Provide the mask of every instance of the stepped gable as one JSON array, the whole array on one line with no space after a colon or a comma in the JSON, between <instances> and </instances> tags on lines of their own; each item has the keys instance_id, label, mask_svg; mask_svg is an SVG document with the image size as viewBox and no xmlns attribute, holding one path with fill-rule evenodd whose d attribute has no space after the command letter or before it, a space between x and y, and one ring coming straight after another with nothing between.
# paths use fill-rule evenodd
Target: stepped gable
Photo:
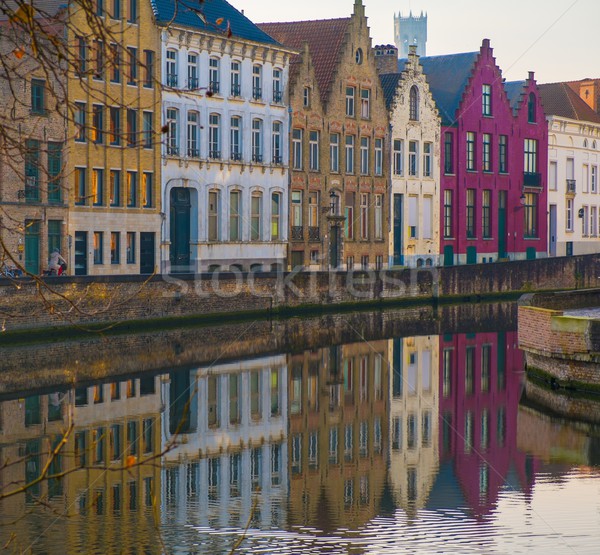
<instances>
[{"instance_id":1,"label":"stepped gable","mask_svg":"<svg viewBox=\"0 0 600 555\"><path fill-rule=\"evenodd\" d=\"M303 49L305 42L308 46L322 103L326 104L332 85L351 19L351 17L336 19L273 23L259 23L258 27L283 45L299 50ZM297 63L299 56L295 56L292 61L291 72Z\"/></svg>"},{"instance_id":2,"label":"stepped gable","mask_svg":"<svg viewBox=\"0 0 600 555\"><path fill-rule=\"evenodd\" d=\"M263 31L243 14L224 0L151 0L152 9L158 24L163 25L175 24L201 30L209 33L220 34L226 34L228 24L233 35L238 38L260 43L277 44L277 41ZM223 20L221 24L217 24L217 20Z\"/></svg>"}]
</instances>

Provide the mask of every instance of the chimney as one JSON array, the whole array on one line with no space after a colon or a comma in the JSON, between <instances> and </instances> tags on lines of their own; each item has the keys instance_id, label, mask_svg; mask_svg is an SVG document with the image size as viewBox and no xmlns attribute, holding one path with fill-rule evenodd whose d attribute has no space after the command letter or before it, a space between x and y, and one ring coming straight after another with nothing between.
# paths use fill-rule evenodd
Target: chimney
<instances>
[{"instance_id":1,"label":"chimney","mask_svg":"<svg viewBox=\"0 0 600 555\"><path fill-rule=\"evenodd\" d=\"M532 82L535 81L535 75L534 71L529 71L528 74L528 81Z\"/></svg>"},{"instance_id":2,"label":"chimney","mask_svg":"<svg viewBox=\"0 0 600 555\"><path fill-rule=\"evenodd\" d=\"M378 45L373 48L376 65L378 74L398 73L398 49L393 45Z\"/></svg>"},{"instance_id":3,"label":"chimney","mask_svg":"<svg viewBox=\"0 0 600 555\"><path fill-rule=\"evenodd\" d=\"M490 48L490 39L486 38L484 38L482 42L481 50L488 49Z\"/></svg>"}]
</instances>

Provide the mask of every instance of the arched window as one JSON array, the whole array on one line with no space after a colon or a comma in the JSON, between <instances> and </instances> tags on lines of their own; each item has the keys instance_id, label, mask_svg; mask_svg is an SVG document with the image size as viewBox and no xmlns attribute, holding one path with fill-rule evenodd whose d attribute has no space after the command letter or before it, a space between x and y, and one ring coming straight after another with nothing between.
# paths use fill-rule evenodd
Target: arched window
<instances>
[{"instance_id":1,"label":"arched window","mask_svg":"<svg viewBox=\"0 0 600 555\"><path fill-rule=\"evenodd\" d=\"M597 145L596 141L593 141L592 147L595 151L597 149Z\"/></svg>"},{"instance_id":2,"label":"arched window","mask_svg":"<svg viewBox=\"0 0 600 555\"><path fill-rule=\"evenodd\" d=\"M419 92L417 87L414 84L410 90L409 99L409 119L413 121L419 121Z\"/></svg>"},{"instance_id":3,"label":"arched window","mask_svg":"<svg viewBox=\"0 0 600 555\"><path fill-rule=\"evenodd\" d=\"M166 111L167 135L167 155L172 155L179 156L179 111L175 108L168 108Z\"/></svg>"},{"instance_id":4,"label":"arched window","mask_svg":"<svg viewBox=\"0 0 600 555\"><path fill-rule=\"evenodd\" d=\"M584 139L583 145L584 146L582 147L587 149L588 147L588 143L587 139Z\"/></svg>"},{"instance_id":5,"label":"arched window","mask_svg":"<svg viewBox=\"0 0 600 555\"><path fill-rule=\"evenodd\" d=\"M178 83L177 50L168 49L166 53L166 85L170 87L177 87Z\"/></svg>"},{"instance_id":6,"label":"arched window","mask_svg":"<svg viewBox=\"0 0 600 555\"><path fill-rule=\"evenodd\" d=\"M263 131L262 120L257 118L252 120L251 148L252 152L252 162L262 163L263 159L262 155L263 153L262 142L262 133Z\"/></svg>"},{"instance_id":7,"label":"arched window","mask_svg":"<svg viewBox=\"0 0 600 555\"><path fill-rule=\"evenodd\" d=\"M189 111L187 114L187 156L193 158L199 157L199 113L195 111Z\"/></svg>"},{"instance_id":8,"label":"arched window","mask_svg":"<svg viewBox=\"0 0 600 555\"><path fill-rule=\"evenodd\" d=\"M209 158L214 159L221 159L221 119L219 114L215 113L211 113L209 116Z\"/></svg>"},{"instance_id":9,"label":"arched window","mask_svg":"<svg viewBox=\"0 0 600 555\"><path fill-rule=\"evenodd\" d=\"M280 121L274 121L272 128L272 160L273 164L278 165L282 163L282 133L281 135L282 125Z\"/></svg>"},{"instance_id":10,"label":"arched window","mask_svg":"<svg viewBox=\"0 0 600 555\"><path fill-rule=\"evenodd\" d=\"M531 123L535 123L536 121L536 98L534 94L535 93L530 93L528 100L528 122Z\"/></svg>"}]
</instances>

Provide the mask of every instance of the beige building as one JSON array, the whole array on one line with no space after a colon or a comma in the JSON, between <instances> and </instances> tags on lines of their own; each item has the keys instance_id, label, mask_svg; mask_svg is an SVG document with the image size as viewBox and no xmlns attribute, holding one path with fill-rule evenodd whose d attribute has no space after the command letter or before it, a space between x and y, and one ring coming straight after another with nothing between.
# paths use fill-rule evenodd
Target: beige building
<instances>
[{"instance_id":1,"label":"beige building","mask_svg":"<svg viewBox=\"0 0 600 555\"><path fill-rule=\"evenodd\" d=\"M68 229L70 265L76 275L153 273L157 268L156 254L161 227L160 178L160 97L159 31L154 24L150 2L143 1L97 3L95 14L91 16L82 9L80 4L70 4L68 39L72 57L68 86L70 115L67 135L68 163L66 174L71 192L68 200L70 213Z\"/></svg>"},{"instance_id":2,"label":"beige building","mask_svg":"<svg viewBox=\"0 0 600 555\"><path fill-rule=\"evenodd\" d=\"M47 5L45 13L32 9L33 19L15 17L12 21L0 20L0 53L3 69L0 79L0 117L2 122L0 126L0 268L18 266L33 274L39 274L47 267L48 253L57 248L64 251L66 246L67 199L63 171L65 152L65 93L66 62L57 60L65 51L61 38L65 28L63 10L58 9L58 3ZM30 31L35 31L37 43L33 45Z\"/></svg>"},{"instance_id":3,"label":"beige building","mask_svg":"<svg viewBox=\"0 0 600 555\"><path fill-rule=\"evenodd\" d=\"M438 266L440 247L440 137L441 121L414 45L410 45L408 58L401 61L401 72L398 67L397 48L389 46L375 46L375 55L380 73L380 77L390 118L391 176L392 189L391 193L389 246L390 266L404 265L409 267Z\"/></svg>"},{"instance_id":4,"label":"beige building","mask_svg":"<svg viewBox=\"0 0 600 555\"><path fill-rule=\"evenodd\" d=\"M311 21L259 24L261 28L284 45L302 51L292 62L290 68L290 102L292 114L290 145L291 184L290 193L290 242L288 264L292 267L302 266L314 269L341 268L381 268L387 264L388 251L387 130L388 123L383 94L377 73L364 7L361 0L355 0L353 15L347 18Z\"/></svg>"}]
</instances>

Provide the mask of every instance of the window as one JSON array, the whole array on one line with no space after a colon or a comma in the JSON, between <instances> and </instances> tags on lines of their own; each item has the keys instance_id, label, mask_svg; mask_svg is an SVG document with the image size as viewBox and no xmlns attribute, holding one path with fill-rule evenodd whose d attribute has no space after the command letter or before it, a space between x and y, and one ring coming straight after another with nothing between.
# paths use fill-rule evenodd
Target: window
<instances>
[{"instance_id":1,"label":"window","mask_svg":"<svg viewBox=\"0 0 600 555\"><path fill-rule=\"evenodd\" d=\"M346 116L351 117L355 117L355 103L356 87L346 87Z\"/></svg>"},{"instance_id":2,"label":"window","mask_svg":"<svg viewBox=\"0 0 600 555\"><path fill-rule=\"evenodd\" d=\"M536 238L538 233L537 224L537 199L538 195L535 193L525 193L525 202L524 206L525 212L525 237L530 238Z\"/></svg>"},{"instance_id":3,"label":"window","mask_svg":"<svg viewBox=\"0 0 600 555\"><path fill-rule=\"evenodd\" d=\"M219 191L213 191L209 191L208 198L208 241L218 241L219 237Z\"/></svg>"},{"instance_id":4,"label":"window","mask_svg":"<svg viewBox=\"0 0 600 555\"><path fill-rule=\"evenodd\" d=\"M230 424L237 424L240 420L240 390L239 377L237 374L231 373L229 376L229 420ZM238 473L234 471L230 478L230 482L236 480ZM229 460L233 463L235 459L233 457Z\"/></svg>"},{"instance_id":5,"label":"window","mask_svg":"<svg viewBox=\"0 0 600 555\"><path fill-rule=\"evenodd\" d=\"M310 131L309 136L309 169L312 171L319 171L319 131Z\"/></svg>"},{"instance_id":6,"label":"window","mask_svg":"<svg viewBox=\"0 0 600 555\"><path fill-rule=\"evenodd\" d=\"M475 238L475 189L467 189L466 200L466 230L468 238Z\"/></svg>"},{"instance_id":7,"label":"window","mask_svg":"<svg viewBox=\"0 0 600 555\"><path fill-rule=\"evenodd\" d=\"M589 192L589 165L585 163L582 167L582 192L587 193Z\"/></svg>"},{"instance_id":8,"label":"window","mask_svg":"<svg viewBox=\"0 0 600 555\"><path fill-rule=\"evenodd\" d=\"M281 122L275 121L277 122L273 122L272 133L272 160L273 164L278 165L282 164L282 136L281 134L282 126Z\"/></svg>"},{"instance_id":9,"label":"window","mask_svg":"<svg viewBox=\"0 0 600 555\"><path fill-rule=\"evenodd\" d=\"M361 89L361 116L364 120L370 118L370 89Z\"/></svg>"},{"instance_id":10,"label":"window","mask_svg":"<svg viewBox=\"0 0 600 555\"><path fill-rule=\"evenodd\" d=\"M403 151L404 141L400 139L394 139L393 144L393 171L394 175L403 175Z\"/></svg>"},{"instance_id":11,"label":"window","mask_svg":"<svg viewBox=\"0 0 600 555\"><path fill-rule=\"evenodd\" d=\"M221 119L219 114L213 113L209 115L209 158L217 160L221 158L220 137L220 123Z\"/></svg>"},{"instance_id":12,"label":"window","mask_svg":"<svg viewBox=\"0 0 600 555\"><path fill-rule=\"evenodd\" d=\"M483 133L482 156L482 170L485 172L492 172L491 149L491 135L487 133Z\"/></svg>"},{"instance_id":13,"label":"window","mask_svg":"<svg viewBox=\"0 0 600 555\"><path fill-rule=\"evenodd\" d=\"M557 162L552 160L549 164L548 182L548 186L549 190L555 191L558 189L557 172Z\"/></svg>"},{"instance_id":14,"label":"window","mask_svg":"<svg viewBox=\"0 0 600 555\"><path fill-rule=\"evenodd\" d=\"M94 206L101 206L103 203L103 192L104 182L103 184L104 171L103 169L99 169L93 168L91 175L91 192L92 202Z\"/></svg>"},{"instance_id":15,"label":"window","mask_svg":"<svg viewBox=\"0 0 600 555\"><path fill-rule=\"evenodd\" d=\"M141 203L143 208L149 208L153 207L154 194L153 193L153 174L145 171L142 175L142 181L141 192L142 196Z\"/></svg>"},{"instance_id":16,"label":"window","mask_svg":"<svg viewBox=\"0 0 600 555\"><path fill-rule=\"evenodd\" d=\"M86 182L85 168L75 168L75 204L80 205L84 205L86 200Z\"/></svg>"},{"instance_id":17,"label":"window","mask_svg":"<svg viewBox=\"0 0 600 555\"><path fill-rule=\"evenodd\" d=\"M232 97L239 97L241 94L241 81L240 62L236 61L232 61L230 68L231 68L230 75L230 84L231 88L230 92Z\"/></svg>"},{"instance_id":18,"label":"window","mask_svg":"<svg viewBox=\"0 0 600 555\"><path fill-rule=\"evenodd\" d=\"M240 191L231 191L229 197L229 215L230 219L229 226L229 241L240 241L240 215L241 217L240 208Z\"/></svg>"},{"instance_id":19,"label":"window","mask_svg":"<svg viewBox=\"0 0 600 555\"><path fill-rule=\"evenodd\" d=\"M241 118L237 116L233 116L230 121L230 138L231 160L241 160L242 155L241 132Z\"/></svg>"},{"instance_id":20,"label":"window","mask_svg":"<svg viewBox=\"0 0 600 555\"><path fill-rule=\"evenodd\" d=\"M309 227L316 228L318 229L319 223L319 192L309 192L309 211L308 215L309 219Z\"/></svg>"},{"instance_id":21,"label":"window","mask_svg":"<svg viewBox=\"0 0 600 555\"><path fill-rule=\"evenodd\" d=\"M257 192L253 192L251 198L251 223L250 236L251 240L257 241L261 240L262 233L261 232L262 194L263 193Z\"/></svg>"},{"instance_id":22,"label":"window","mask_svg":"<svg viewBox=\"0 0 600 555\"><path fill-rule=\"evenodd\" d=\"M597 193L598 179L598 166L591 166L591 193Z\"/></svg>"},{"instance_id":23,"label":"window","mask_svg":"<svg viewBox=\"0 0 600 555\"><path fill-rule=\"evenodd\" d=\"M580 215L584 216L581 219L582 230L581 232L583 237L587 237L588 235L589 213L589 207L585 204L580 210Z\"/></svg>"},{"instance_id":24,"label":"window","mask_svg":"<svg viewBox=\"0 0 600 555\"><path fill-rule=\"evenodd\" d=\"M252 93L252 97L254 100L258 100L262 99L262 66L258 65L254 65L253 68L252 80L253 86Z\"/></svg>"},{"instance_id":25,"label":"window","mask_svg":"<svg viewBox=\"0 0 600 555\"><path fill-rule=\"evenodd\" d=\"M121 65L120 58L120 54L118 45L114 43L110 45L110 52L112 60L111 63L112 67L111 82L116 83L120 83L121 79L121 75L120 66Z\"/></svg>"},{"instance_id":26,"label":"window","mask_svg":"<svg viewBox=\"0 0 600 555\"><path fill-rule=\"evenodd\" d=\"M131 109L127 108L127 142L129 147L134 147L137 143L137 131L138 111L135 109Z\"/></svg>"},{"instance_id":27,"label":"window","mask_svg":"<svg viewBox=\"0 0 600 555\"><path fill-rule=\"evenodd\" d=\"M252 161L254 162L261 163L263 159L262 154L262 120L258 119L253 119L252 124L252 146Z\"/></svg>"},{"instance_id":28,"label":"window","mask_svg":"<svg viewBox=\"0 0 600 555\"><path fill-rule=\"evenodd\" d=\"M128 21L131 23L136 23L138 18L138 0L129 0L129 6Z\"/></svg>"},{"instance_id":29,"label":"window","mask_svg":"<svg viewBox=\"0 0 600 555\"><path fill-rule=\"evenodd\" d=\"M566 231L573 231L573 203L574 203L573 199L569 198L570 199L566 199L566 214L565 227Z\"/></svg>"},{"instance_id":30,"label":"window","mask_svg":"<svg viewBox=\"0 0 600 555\"><path fill-rule=\"evenodd\" d=\"M128 66L129 70L128 75L128 85L137 85L138 71L137 48L132 47L128 47Z\"/></svg>"},{"instance_id":31,"label":"window","mask_svg":"<svg viewBox=\"0 0 600 555\"><path fill-rule=\"evenodd\" d=\"M430 195L423 196L422 219L422 237L425 239L433 239L432 219L433 221L433 197Z\"/></svg>"},{"instance_id":32,"label":"window","mask_svg":"<svg viewBox=\"0 0 600 555\"><path fill-rule=\"evenodd\" d=\"M262 415L261 404L261 371L252 371L250 378L250 400L251 416L252 420L260 420ZM254 469L253 475L258 477L260 475L260 471L255 467L260 466L260 457L258 461L252 460ZM260 453L260 448L258 448L252 453ZM257 459L254 455L252 458Z\"/></svg>"},{"instance_id":33,"label":"window","mask_svg":"<svg viewBox=\"0 0 600 555\"><path fill-rule=\"evenodd\" d=\"M304 87L303 90L303 106L306 107L310 107L311 105L311 91L310 87Z\"/></svg>"},{"instance_id":34,"label":"window","mask_svg":"<svg viewBox=\"0 0 600 555\"><path fill-rule=\"evenodd\" d=\"M291 223L292 227L301 227L303 218L302 217L302 191L292 191L291 196Z\"/></svg>"},{"instance_id":35,"label":"window","mask_svg":"<svg viewBox=\"0 0 600 555\"><path fill-rule=\"evenodd\" d=\"M500 135L499 138L498 148L499 158L499 167L498 171L501 173L508 173L508 137L505 135Z\"/></svg>"},{"instance_id":36,"label":"window","mask_svg":"<svg viewBox=\"0 0 600 555\"><path fill-rule=\"evenodd\" d=\"M144 148L153 148L153 112L143 111L143 144Z\"/></svg>"},{"instance_id":37,"label":"window","mask_svg":"<svg viewBox=\"0 0 600 555\"><path fill-rule=\"evenodd\" d=\"M409 147L408 168L408 172L409 176L418 176L418 145L417 141L409 141Z\"/></svg>"},{"instance_id":38,"label":"window","mask_svg":"<svg viewBox=\"0 0 600 555\"><path fill-rule=\"evenodd\" d=\"M483 238L491 238L491 190L482 190L482 234Z\"/></svg>"},{"instance_id":39,"label":"window","mask_svg":"<svg viewBox=\"0 0 600 555\"><path fill-rule=\"evenodd\" d=\"M383 239L383 195L377 193L375 196L375 214L374 212L375 220L375 239Z\"/></svg>"},{"instance_id":40,"label":"window","mask_svg":"<svg viewBox=\"0 0 600 555\"><path fill-rule=\"evenodd\" d=\"M199 87L198 66L198 55L195 53L188 53L187 74L187 85L188 89L196 89Z\"/></svg>"},{"instance_id":41,"label":"window","mask_svg":"<svg viewBox=\"0 0 600 555\"><path fill-rule=\"evenodd\" d=\"M345 139L346 173L350 174L354 174L354 149L355 139L354 135L346 135Z\"/></svg>"},{"instance_id":42,"label":"window","mask_svg":"<svg viewBox=\"0 0 600 555\"><path fill-rule=\"evenodd\" d=\"M111 206L120 206L121 202L120 187L120 181L121 174L120 170L110 170L110 196L109 201Z\"/></svg>"},{"instance_id":43,"label":"window","mask_svg":"<svg viewBox=\"0 0 600 555\"><path fill-rule=\"evenodd\" d=\"M136 232L127 232L126 258L127 264L135 264L136 260Z\"/></svg>"},{"instance_id":44,"label":"window","mask_svg":"<svg viewBox=\"0 0 600 555\"><path fill-rule=\"evenodd\" d=\"M178 119L178 110L174 108L168 108L166 111L167 133L167 155L179 155L179 142Z\"/></svg>"},{"instance_id":45,"label":"window","mask_svg":"<svg viewBox=\"0 0 600 555\"><path fill-rule=\"evenodd\" d=\"M330 136L330 171L335 173L339 173L339 159L340 137L339 133L331 133Z\"/></svg>"},{"instance_id":46,"label":"window","mask_svg":"<svg viewBox=\"0 0 600 555\"><path fill-rule=\"evenodd\" d=\"M98 265L99 264L103 264L103 232L94 232L93 236L94 238L94 242L93 246L94 250L93 257L94 264Z\"/></svg>"},{"instance_id":47,"label":"window","mask_svg":"<svg viewBox=\"0 0 600 555\"><path fill-rule=\"evenodd\" d=\"M77 53L75 61L75 74L81 77L86 77L87 67L87 44L85 38L78 36L76 39L77 49Z\"/></svg>"},{"instance_id":48,"label":"window","mask_svg":"<svg viewBox=\"0 0 600 555\"><path fill-rule=\"evenodd\" d=\"M103 144L103 131L104 109L103 105L93 105L92 116L92 124L91 135L92 141L96 144Z\"/></svg>"},{"instance_id":49,"label":"window","mask_svg":"<svg viewBox=\"0 0 600 555\"><path fill-rule=\"evenodd\" d=\"M466 163L468 171L476 171L476 157L475 148L476 134L473 132L467 132L466 137L466 157L467 155Z\"/></svg>"},{"instance_id":50,"label":"window","mask_svg":"<svg viewBox=\"0 0 600 555\"><path fill-rule=\"evenodd\" d=\"M281 197L280 193L272 193L271 198L271 240L280 240L281 238L280 222L281 210Z\"/></svg>"},{"instance_id":51,"label":"window","mask_svg":"<svg viewBox=\"0 0 600 555\"><path fill-rule=\"evenodd\" d=\"M209 91L214 94L219 93L220 87L220 60L217 58L210 58L209 63Z\"/></svg>"},{"instance_id":52,"label":"window","mask_svg":"<svg viewBox=\"0 0 600 555\"><path fill-rule=\"evenodd\" d=\"M271 373L271 411L271 416L278 416L280 413L280 397L279 378L279 374L277 370L272 370Z\"/></svg>"},{"instance_id":53,"label":"window","mask_svg":"<svg viewBox=\"0 0 600 555\"><path fill-rule=\"evenodd\" d=\"M63 142L48 142L48 149L47 159L48 165L48 202L53 203L58 203L62 202L62 188L61 184L63 167L62 166L62 160Z\"/></svg>"},{"instance_id":54,"label":"window","mask_svg":"<svg viewBox=\"0 0 600 555\"><path fill-rule=\"evenodd\" d=\"M534 93L530 93L528 99L528 122L531 123L536 123L536 97Z\"/></svg>"},{"instance_id":55,"label":"window","mask_svg":"<svg viewBox=\"0 0 600 555\"><path fill-rule=\"evenodd\" d=\"M355 193L351 192L346 192L345 199L345 237L348 239L354 239L354 215Z\"/></svg>"},{"instance_id":56,"label":"window","mask_svg":"<svg viewBox=\"0 0 600 555\"><path fill-rule=\"evenodd\" d=\"M444 174L454 174L454 138L452 132L445 132L444 137Z\"/></svg>"},{"instance_id":57,"label":"window","mask_svg":"<svg viewBox=\"0 0 600 555\"><path fill-rule=\"evenodd\" d=\"M423 177L432 177L432 157L433 145L429 142L425 142L423 145Z\"/></svg>"},{"instance_id":58,"label":"window","mask_svg":"<svg viewBox=\"0 0 600 555\"><path fill-rule=\"evenodd\" d=\"M109 107L109 141L111 145L116 146L120 145L120 135L121 131L120 116L121 112L119 107Z\"/></svg>"},{"instance_id":59,"label":"window","mask_svg":"<svg viewBox=\"0 0 600 555\"><path fill-rule=\"evenodd\" d=\"M277 103L281 103L283 95L282 84L282 71L276 67L273 71L273 102Z\"/></svg>"},{"instance_id":60,"label":"window","mask_svg":"<svg viewBox=\"0 0 600 555\"><path fill-rule=\"evenodd\" d=\"M77 142L86 142L86 104L81 102L76 102L74 106L74 115L75 133L74 140Z\"/></svg>"},{"instance_id":61,"label":"window","mask_svg":"<svg viewBox=\"0 0 600 555\"><path fill-rule=\"evenodd\" d=\"M368 198L370 196L366 193L360 193L360 219L361 239L365 240L368 239L368 202Z\"/></svg>"},{"instance_id":62,"label":"window","mask_svg":"<svg viewBox=\"0 0 600 555\"><path fill-rule=\"evenodd\" d=\"M409 195L408 200L408 214L409 218L408 225L408 237L411 239L415 239L419 237L419 231L418 227L419 219L419 198L415 195Z\"/></svg>"},{"instance_id":63,"label":"window","mask_svg":"<svg viewBox=\"0 0 600 555\"><path fill-rule=\"evenodd\" d=\"M40 143L38 140L28 139L25 144L26 148L25 157L25 199L28 201L33 201L38 202L40 199L40 185L39 181L40 161Z\"/></svg>"},{"instance_id":64,"label":"window","mask_svg":"<svg viewBox=\"0 0 600 555\"><path fill-rule=\"evenodd\" d=\"M145 50L144 53L145 57L144 70L145 71L144 78L144 87L149 88L153 88L154 82L154 52L150 50Z\"/></svg>"},{"instance_id":65,"label":"window","mask_svg":"<svg viewBox=\"0 0 600 555\"><path fill-rule=\"evenodd\" d=\"M419 121L419 92L417 86L413 85L410 90L409 97L409 119L413 121Z\"/></svg>"},{"instance_id":66,"label":"window","mask_svg":"<svg viewBox=\"0 0 600 555\"><path fill-rule=\"evenodd\" d=\"M525 173L537 173L537 140L533 139L524 139L524 169Z\"/></svg>"},{"instance_id":67,"label":"window","mask_svg":"<svg viewBox=\"0 0 600 555\"><path fill-rule=\"evenodd\" d=\"M374 169L375 175L379 176L383 175L383 139L379 138L375 138L375 165Z\"/></svg>"},{"instance_id":68,"label":"window","mask_svg":"<svg viewBox=\"0 0 600 555\"><path fill-rule=\"evenodd\" d=\"M590 236L595 237L597 236L598 223L597 216L597 209L596 205L591 207L590 218L590 228L589 232Z\"/></svg>"},{"instance_id":69,"label":"window","mask_svg":"<svg viewBox=\"0 0 600 555\"><path fill-rule=\"evenodd\" d=\"M303 159L302 147L303 145L303 129L293 129L292 134L292 141L293 163L293 170L302 170L303 164L302 165Z\"/></svg>"},{"instance_id":70,"label":"window","mask_svg":"<svg viewBox=\"0 0 600 555\"><path fill-rule=\"evenodd\" d=\"M120 232L111 232L111 249L110 254L111 260L111 264L120 264Z\"/></svg>"},{"instance_id":71,"label":"window","mask_svg":"<svg viewBox=\"0 0 600 555\"><path fill-rule=\"evenodd\" d=\"M137 172L133 171L127 171L127 207L135 207L137 203Z\"/></svg>"},{"instance_id":72,"label":"window","mask_svg":"<svg viewBox=\"0 0 600 555\"><path fill-rule=\"evenodd\" d=\"M103 41L97 40L94 43L95 64L93 78L101 81L104 77L104 46Z\"/></svg>"},{"instance_id":73,"label":"window","mask_svg":"<svg viewBox=\"0 0 600 555\"><path fill-rule=\"evenodd\" d=\"M178 83L177 66L177 52L174 50L167 50L166 55L166 85L170 87L177 87Z\"/></svg>"},{"instance_id":74,"label":"window","mask_svg":"<svg viewBox=\"0 0 600 555\"><path fill-rule=\"evenodd\" d=\"M487 84L482 84L482 116L492 116L492 102L491 89L491 85Z\"/></svg>"},{"instance_id":75,"label":"window","mask_svg":"<svg viewBox=\"0 0 600 555\"><path fill-rule=\"evenodd\" d=\"M360 171L361 175L369 175L369 142L370 142L368 137L361 137L360 150Z\"/></svg>"}]
</instances>

